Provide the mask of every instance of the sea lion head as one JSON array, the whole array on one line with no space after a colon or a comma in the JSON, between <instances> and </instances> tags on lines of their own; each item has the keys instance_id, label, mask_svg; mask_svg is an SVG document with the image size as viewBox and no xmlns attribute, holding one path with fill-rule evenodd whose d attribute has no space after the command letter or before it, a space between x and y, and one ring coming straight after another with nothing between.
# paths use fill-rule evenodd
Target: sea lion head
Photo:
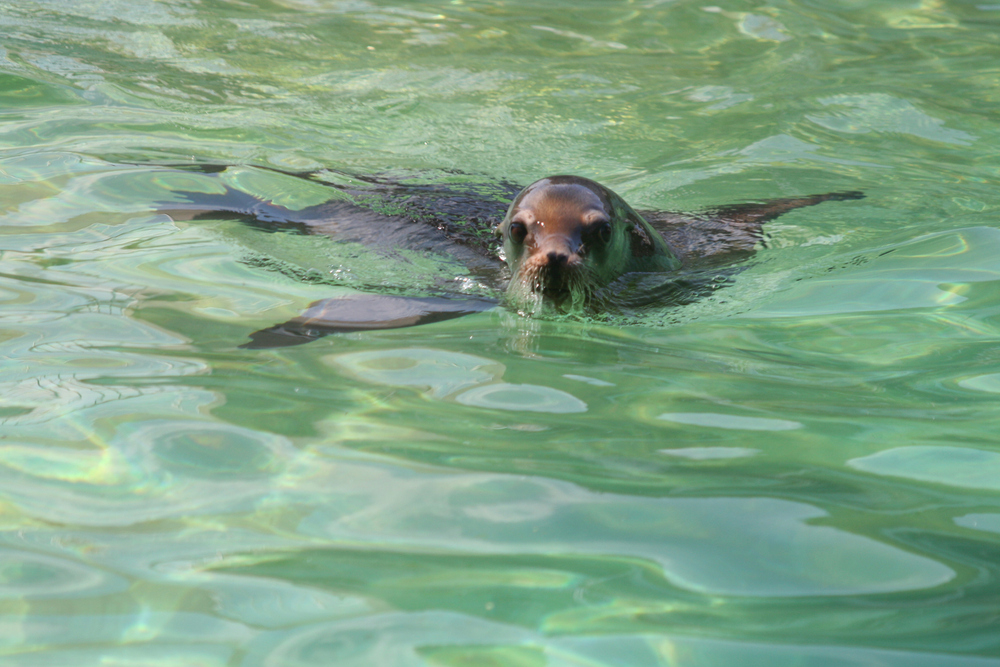
<instances>
[{"instance_id":1,"label":"sea lion head","mask_svg":"<svg viewBox=\"0 0 1000 667\"><path fill-rule=\"evenodd\" d=\"M528 186L517 195L496 231L503 241L504 256L512 274L507 295L520 305L543 302L559 306L585 305L596 290L626 273L637 271L669 271L679 267L679 261L657 232L618 195L598 183L582 177L564 175L544 178Z\"/></svg>"}]
</instances>

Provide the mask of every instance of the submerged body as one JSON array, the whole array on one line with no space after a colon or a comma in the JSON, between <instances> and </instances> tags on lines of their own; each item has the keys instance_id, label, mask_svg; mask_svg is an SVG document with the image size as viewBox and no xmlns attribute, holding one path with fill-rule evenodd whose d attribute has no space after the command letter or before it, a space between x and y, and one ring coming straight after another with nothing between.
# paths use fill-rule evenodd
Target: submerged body
<instances>
[{"instance_id":1,"label":"submerged body","mask_svg":"<svg viewBox=\"0 0 1000 667\"><path fill-rule=\"evenodd\" d=\"M295 212L227 187L224 194L186 193L188 201L164 211L179 220L218 216L221 211L235 215L264 230L324 235L347 241L356 241L391 252L398 248L446 254L464 264L472 275L499 291L506 288L506 301L521 313L605 308L623 297L619 284L635 276L655 276L661 284L677 283L687 270L731 264L752 254L762 238L762 224L790 210L831 200L860 199L861 192L844 192L723 207L697 215L652 211L637 212L614 192L592 180L575 176L550 176L519 190L494 232L502 241L502 250L484 240L490 210L499 206L494 199L459 191L462 186L411 186L383 183L381 195L396 206L388 213L341 198ZM300 344L330 333L404 327L444 320L490 308L497 302L460 296L445 287L434 296L415 297L366 294L316 301L302 316L252 334L247 347L274 347ZM659 292L651 290L632 303L655 301ZM340 189L348 194L370 197L370 191Z\"/></svg>"}]
</instances>

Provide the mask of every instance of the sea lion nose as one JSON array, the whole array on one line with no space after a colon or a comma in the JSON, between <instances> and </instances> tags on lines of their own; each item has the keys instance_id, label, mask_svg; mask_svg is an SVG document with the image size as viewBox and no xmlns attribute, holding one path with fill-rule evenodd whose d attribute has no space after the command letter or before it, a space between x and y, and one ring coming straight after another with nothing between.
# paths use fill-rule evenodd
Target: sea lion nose
<instances>
[{"instance_id":1,"label":"sea lion nose","mask_svg":"<svg viewBox=\"0 0 1000 667\"><path fill-rule=\"evenodd\" d=\"M568 263L569 255L564 251L552 250L547 253L547 265L554 268L562 268Z\"/></svg>"}]
</instances>

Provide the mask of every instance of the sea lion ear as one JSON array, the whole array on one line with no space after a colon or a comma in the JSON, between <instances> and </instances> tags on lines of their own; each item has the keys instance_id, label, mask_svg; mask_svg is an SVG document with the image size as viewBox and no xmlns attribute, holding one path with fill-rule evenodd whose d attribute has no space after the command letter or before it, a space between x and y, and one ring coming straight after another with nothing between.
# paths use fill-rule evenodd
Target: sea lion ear
<instances>
[{"instance_id":1,"label":"sea lion ear","mask_svg":"<svg viewBox=\"0 0 1000 667\"><path fill-rule=\"evenodd\" d=\"M641 225L634 223L630 225L628 232L630 242L632 257L644 257L654 255L656 251L654 243L647 232Z\"/></svg>"}]
</instances>

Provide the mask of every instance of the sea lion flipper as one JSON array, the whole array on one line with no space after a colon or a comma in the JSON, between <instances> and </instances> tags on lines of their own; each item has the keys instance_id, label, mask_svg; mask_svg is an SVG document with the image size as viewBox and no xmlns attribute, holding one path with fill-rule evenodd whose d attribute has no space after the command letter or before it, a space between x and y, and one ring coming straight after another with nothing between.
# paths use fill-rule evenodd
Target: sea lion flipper
<instances>
[{"instance_id":1,"label":"sea lion flipper","mask_svg":"<svg viewBox=\"0 0 1000 667\"><path fill-rule=\"evenodd\" d=\"M816 205L828 201L851 200L865 198L864 193L857 191L842 191L795 198L776 199L763 202L738 204L713 208L693 215L659 211L638 211L642 216L658 231L689 267L701 265L716 265L722 262L740 261L753 253L764 239L763 225L785 213L794 209Z\"/></svg>"},{"instance_id":2,"label":"sea lion flipper","mask_svg":"<svg viewBox=\"0 0 1000 667\"><path fill-rule=\"evenodd\" d=\"M191 192L182 192L184 199L177 201L161 202L157 212L168 215L176 221L187 221L205 219L227 219L232 218L244 220L255 226L262 227L270 225L277 225L294 220L296 212L224 184L220 184L225 191L221 193Z\"/></svg>"},{"instance_id":3,"label":"sea lion flipper","mask_svg":"<svg viewBox=\"0 0 1000 667\"><path fill-rule=\"evenodd\" d=\"M371 294L356 294L348 296L315 301L303 314L286 322L250 333L250 341L239 347L247 349L258 349L293 346L307 343L330 334L410 327L451 319L493 308L497 303L483 299L465 299L408 297Z\"/></svg>"},{"instance_id":4,"label":"sea lion flipper","mask_svg":"<svg viewBox=\"0 0 1000 667\"><path fill-rule=\"evenodd\" d=\"M861 199L865 197L865 193L858 191L845 191L813 195L797 198L775 199L760 203L749 203L725 206L712 209L707 212L713 217L718 218L737 225L759 228L763 223L774 219L787 212L794 209L816 205L826 201L836 201Z\"/></svg>"}]
</instances>

